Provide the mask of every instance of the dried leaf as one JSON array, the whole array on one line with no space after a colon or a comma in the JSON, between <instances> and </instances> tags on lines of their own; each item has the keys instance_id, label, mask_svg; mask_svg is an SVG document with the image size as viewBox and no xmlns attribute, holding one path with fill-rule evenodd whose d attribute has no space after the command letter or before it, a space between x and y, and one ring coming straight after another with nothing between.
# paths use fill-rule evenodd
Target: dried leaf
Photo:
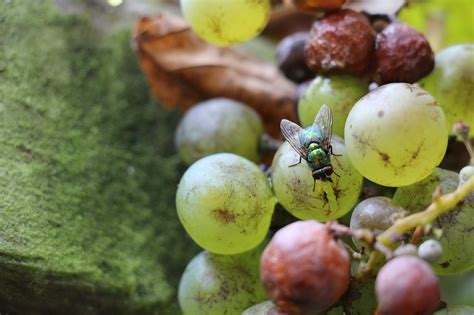
<instances>
[{"instance_id":1,"label":"dried leaf","mask_svg":"<svg viewBox=\"0 0 474 315\"><path fill-rule=\"evenodd\" d=\"M296 86L282 75L274 65L263 61L245 52L230 48L215 47L204 42L193 33L185 22L179 18L168 15L159 15L155 17L144 17L137 22L134 34L134 39L140 59L141 66L148 78L153 95L168 109L178 106L184 110L189 108L196 103L203 100L216 97L226 97L238 100L252 107L260 114L264 121L268 132L274 136L280 136L279 123L282 118L296 120L295 106L296 102Z\"/></svg>"},{"instance_id":2,"label":"dried leaf","mask_svg":"<svg viewBox=\"0 0 474 315\"><path fill-rule=\"evenodd\" d=\"M387 15L389 16L397 14L399 10L407 4L407 0L387 0L383 1L379 0L353 0L345 5L344 8L350 9L359 12L364 12L371 15Z\"/></svg>"}]
</instances>

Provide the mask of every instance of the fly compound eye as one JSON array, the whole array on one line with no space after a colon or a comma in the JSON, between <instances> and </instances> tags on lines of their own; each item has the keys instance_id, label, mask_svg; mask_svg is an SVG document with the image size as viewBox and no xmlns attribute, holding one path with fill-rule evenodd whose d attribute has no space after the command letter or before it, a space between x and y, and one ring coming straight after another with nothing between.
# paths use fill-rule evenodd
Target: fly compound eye
<instances>
[{"instance_id":1,"label":"fly compound eye","mask_svg":"<svg viewBox=\"0 0 474 315\"><path fill-rule=\"evenodd\" d=\"M312 143L308 146L308 150L313 151L319 149L320 147L318 143Z\"/></svg>"},{"instance_id":2,"label":"fly compound eye","mask_svg":"<svg viewBox=\"0 0 474 315\"><path fill-rule=\"evenodd\" d=\"M330 165L328 165L325 169L325 174L328 176L332 174L333 174L333 167Z\"/></svg>"}]
</instances>

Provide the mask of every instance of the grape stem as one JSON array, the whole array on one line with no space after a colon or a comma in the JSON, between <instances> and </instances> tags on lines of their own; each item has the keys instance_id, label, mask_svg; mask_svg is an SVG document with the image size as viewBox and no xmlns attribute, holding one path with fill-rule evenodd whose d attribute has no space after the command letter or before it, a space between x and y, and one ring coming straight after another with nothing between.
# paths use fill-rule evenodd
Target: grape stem
<instances>
[{"instance_id":1,"label":"grape stem","mask_svg":"<svg viewBox=\"0 0 474 315\"><path fill-rule=\"evenodd\" d=\"M391 227L376 237L376 241L388 248L394 248L400 236L412 229L421 226L425 226L433 222L436 218L454 208L471 192L474 191L474 176L461 185L453 192L440 196L436 196L433 201L427 209L421 212L416 213L396 221ZM381 261L385 256L377 250L371 252L368 262L366 265L358 271L357 278L361 278L366 274L375 274L382 263Z\"/></svg>"}]
</instances>

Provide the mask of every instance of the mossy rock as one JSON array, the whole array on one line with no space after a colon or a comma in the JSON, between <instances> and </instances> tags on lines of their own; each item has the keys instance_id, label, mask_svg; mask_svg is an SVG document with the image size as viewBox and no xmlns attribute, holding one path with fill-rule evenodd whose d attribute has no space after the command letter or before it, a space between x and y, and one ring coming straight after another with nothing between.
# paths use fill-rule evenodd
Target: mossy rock
<instances>
[{"instance_id":1,"label":"mossy rock","mask_svg":"<svg viewBox=\"0 0 474 315\"><path fill-rule=\"evenodd\" d=\"M15 314L126 314L141 313L178 314L175 296L177 284L187 262L198 251L179 224L174 205L174 196L181 169L174 151L172 138L179 114L162 111L150 98L145 80L137 64L137 59L130 46L130 30L122 30L106 36L96 31L86 16L66 16L58 13L53 1L0 1L0 262L0 313Z\"/></svg>"}]
</instances>

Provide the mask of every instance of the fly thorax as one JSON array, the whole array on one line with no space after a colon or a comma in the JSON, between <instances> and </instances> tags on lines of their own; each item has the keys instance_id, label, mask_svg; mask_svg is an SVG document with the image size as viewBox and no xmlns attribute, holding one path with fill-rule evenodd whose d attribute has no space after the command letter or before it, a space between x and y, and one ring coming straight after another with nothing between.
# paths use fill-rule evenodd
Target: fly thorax
<instances>
[{"instance_id":1,"label":"fly thorax","mask_svg":"<svg viewBox=\"0 0 474 315\"><path fill-rule=\"evenodd\" d=\"M328 154L324 149L320 147L320 145L316 143L312 143L308 148L308 161L309 161L320 166L322 166L326 165L330 163Z\"/></svg>"}]
</instances>

